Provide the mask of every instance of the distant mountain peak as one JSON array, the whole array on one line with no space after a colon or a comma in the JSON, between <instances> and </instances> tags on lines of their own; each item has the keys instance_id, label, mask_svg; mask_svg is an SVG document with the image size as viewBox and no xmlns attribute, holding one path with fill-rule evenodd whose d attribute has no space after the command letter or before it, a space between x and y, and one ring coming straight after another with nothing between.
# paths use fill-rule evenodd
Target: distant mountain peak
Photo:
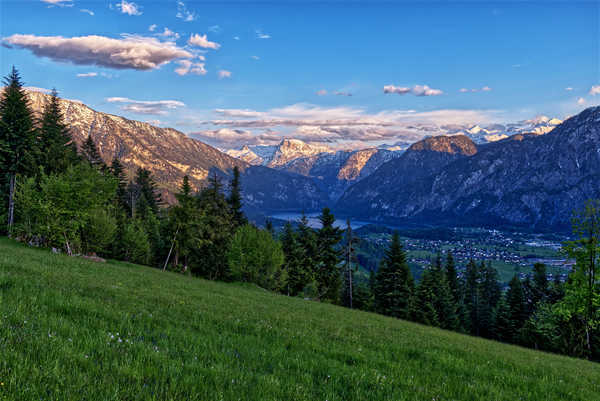
<instances>
[{"instance_id":1,"label":"distant mountain peak","mask_svg":"<svg viewBox=\"0 0 600 401\"><path fill-rule=\"evenodd\" d=\"M414 151L429 151L470 156L477 153L477 147L471 139L465 135L455 135L449 136L441 135L443 136L430 137L417 142L410 146L407 152Z\"/></svg>"}]
</instances>

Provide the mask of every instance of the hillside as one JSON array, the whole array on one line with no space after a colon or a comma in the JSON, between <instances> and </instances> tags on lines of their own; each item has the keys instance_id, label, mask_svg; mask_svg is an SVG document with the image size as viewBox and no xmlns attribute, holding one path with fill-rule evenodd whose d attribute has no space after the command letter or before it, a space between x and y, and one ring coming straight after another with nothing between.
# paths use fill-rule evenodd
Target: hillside
<instances>
[{"instance_id":1,"label":"hillside","mask_svg":"<svg viewBox=\"0 0 600 401\"><path fill-rule=\"evenodd\" d=\"M273 294L248 286L210 282L125 263L95 263L88 260L57 255L0 238L0 400L74 399L101 400L143 399L228 400L538 400L594 400L600 398L599 367L594 363L534 351L435 329L381 316Z\"/></svg>"},{"instance_id":2,"label":"hillside","mask_svg":"<svg viewBox=\"0 0 600 401\"><path fill-rule=\"evenodd\" d=\"M339 206L342 210L352 210L362 217L378 220L402 220L456 224L501 224L538 228L568 229L573 208L582 206L586 199L600 197L600 107L592 107L567 120L545 135L520 134L492 143L479 146L476 153L467 154L431 170L415 169L411 171L398 169L395 176L391 174L389 166L407 158L406 154L400 159L386 163L369 177L349 189L344 195ZM433 165L428 157L428 165ZM408 181L411 185L403 185Z\"/></svg>"},{"instance_id":3,"label":"hillside","mask_svg":"<svg viewBox=\"0 0 600 401\"><path fill-rule=\"evenodd\" d=\"M171 128L160 128L147 123L128 119L94 110L80 102L60 99L60 104L65 120L76 143L80 145L90 134L93 138L104 161L109 164L115 157L119 158L131 176L138 167L148 169L156 180L167 201L174 201L173 193L178 191L184 175L188 175L193 189L199 189L204 185L209 174L215 168L225 180L236 165L242 170L242 181L247 209L254 214L259 209L285 210L303 205L318 209L326 197L309 178L254 166L228 155L209 145L189 137L183 133ZM28 91L31 106L35 113L40 114L50 96L40 92ZM260 190L265 184L269 187L277 188L286 193L290 200L286 202L275 192ZM251 182L257 176L261 178L261 182Z\"/></svg>"}]
</instances>

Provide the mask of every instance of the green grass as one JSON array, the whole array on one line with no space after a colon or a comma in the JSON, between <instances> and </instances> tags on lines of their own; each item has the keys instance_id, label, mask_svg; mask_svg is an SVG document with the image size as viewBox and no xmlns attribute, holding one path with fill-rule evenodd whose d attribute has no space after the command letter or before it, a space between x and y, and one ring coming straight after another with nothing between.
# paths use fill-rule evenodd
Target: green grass
<instances>
[{"instance_id":1,"label":"green grass","mask_svg":"<svg viewBox=\"0 0 600 401\"><path fill-rule=\"evenodd\" d=\"M600 366L586 361L543 353L435 329L372 314L277 295L248 286L210 282L125 263L97 263L35 250L0 237L0 400L390 400L600 400Z\"/></svg>"}]
</instances>

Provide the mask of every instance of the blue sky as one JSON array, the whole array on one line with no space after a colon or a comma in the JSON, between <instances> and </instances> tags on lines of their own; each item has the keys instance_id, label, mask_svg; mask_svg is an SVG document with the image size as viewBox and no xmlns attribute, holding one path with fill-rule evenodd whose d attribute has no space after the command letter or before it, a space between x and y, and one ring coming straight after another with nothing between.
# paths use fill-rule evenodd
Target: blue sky
<instances>
[{"instance_id":1,"label":"blue sky","mask_svg":"<svg viewBox=\"0 0 600 401\"><path fill-rule=\"evenodd\" d=\"M63 97L80 100L98 110L173 127L223 148L249 143L273 143L283 136L353 147L415 139L427 133L444 133L445 124L484 124L523 120L543 114L562 119L600 101L600 7L598 1L491 2L487 1L441 2L376 2L236 2L164 1L4 0L0 3L1 73L4 77L14 63L29 86L58 89Z\"/></svg>"}]
</instances>

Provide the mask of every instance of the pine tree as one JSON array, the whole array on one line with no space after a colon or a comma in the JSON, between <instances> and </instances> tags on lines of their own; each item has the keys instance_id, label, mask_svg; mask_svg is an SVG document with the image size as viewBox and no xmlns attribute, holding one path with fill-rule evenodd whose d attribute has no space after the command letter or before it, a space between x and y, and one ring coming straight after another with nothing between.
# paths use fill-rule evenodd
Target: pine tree
<instances>
[{"instance_id":1,"label":"pine tree","mask_svg":"<svg viewBox=\"0 0 600 401\"><path fill-rule=\"evenodd\" d=\"M446 273L442 266L441 255L438 253L435 264L431 269L431 273L433 277L434 293L434 307L437 313L439 324L441 328L452 330L457 330L460 326L460 319L458 314L457 305L454 299L451 288L449 286Z\"/></svg>"},{"instance_id":2,"label":"pine tree","mask_svg":"<svg viewBox=\"0 0 600 401\"><path fill-rule=\"evenodd\" d=\"M96 145L90 134L87 138L84 142L81 148L81 152L84 159L88 161L91 165L101 170L105 170L106 166L102 158L101 157Z\"/></svg>"},{"instance_id":3,"label":"pine tree","mask_svg":"<svg viewBox=\"0 0 600 401\"><path fill-rule=\"evenodd\" d=\"M7 203L7 226L8 234L11 235L14 221L16 180L18 175L29 175L35 172L39 151L39 146L34 128L33 117L27 96L23 88L23 83L14 65L11 72L4 80L5 87L0 98L0 169L2 176L0 180L9 190L1 192L9 195L2 200L3 204Z\"/></svg>"},{"instance_id":4,"label":"pine tree","mask_svg":"<svg viewBox=\"0 0 600 401\"><path fill-rule=\"evenodd\" d=\"M150 171L143 168L138 168L135 178L135 183L139 190L138 206L136 206L137 212L140 216L143 219L147 212L149 210L156 215L159 211L159 207L162 203L162 197L158 189Z\"/></svg>"},{"instance_id":5,"label":"pine tree","mask_svg":"<svg viewBox=\"0 0 600 401\"><path fill-rule=\"evenodd\" d=\"M542 263L535 263L533 267L534 273L533 272L532 293L532 297L533 309L535 309L540 302L545 302L548 297L548 280L546 274L546 265Z\"/></svg>"},{"instance_id":6,"label":"pine tree","mask_svg":"<svg viewBox=\"0 0 600 401\"><path fill-rule=\"evenodd\" d=\"M354 281L355 263L355 251L354 246L356 242L356 238L354 238L349 218L347 221L347 227L345 235L346 242L344 246L343 255L344 262L343 273L343 288L342 301L343 305L353 309L353 297L355 289Z\"/></svg>"},{"instance_id":7,"label":"pine tree","mask_svg":"<svg viewBox=\"0 0 600 401\"><path fill-rule=\"evenodd\" d=\"M493 338L503 342L507 342L512 341L512 334L510 314L510 309L505 296L502 296L499 301L494 311L494 315Z\"/></svg>"},{"instance_id":8,"label":"pine tree","mask_svg":"<svg viewBox=\"0 0 600 401\"><path fill-rule=\"evenodd\" d=\"M460 286L457 274L456 267L453 255L449 250L446 256L446 262L445 266L446 278L453 297L455 303L459 304L461 300L460 290Z\"/></svg>"},{"instance_id":9,"label":"pine tree","mask_svg":"<svg viewBox=\"0 0 600 401\"><path fill-rule=\"evenodd\" d=\"M268 219L266 219L265 224L265 230L270 233L273 238L275 238L275 231L272 220Z\"/></svg>"},{"instance_id":10,"label":"pine tree","mask_svg":"<svg viewBox=\"0 0 600 401\"><path fill-rule=\"evenodd\" d=\"M414 290L414 281L406 260L406 255L403 249L397 231L392 235L392 239L389 248L385 251L385 255L375 276L375 281L373 290L376 312L403 319L408 319L410 312L411 300Z\"/></svg>"},{"instance_id":11,"label":"pine tree","mask_svg":"<svg viewBox=\"0 0 600 401\"><path fill-rule=\"evenodd\" d=\"M481 287L480 292L479 312L478 313L480 335L484 337L492 337L493 325L493 312L501 296L501 290L498 281L498 275L496 270L492 267L491 262L486 263L482 262L480 266Z\"/></svg>"},{"instance_id":12,"label":"pine tree","mask_svg":"<svg viewBox=\"0 0 600 401\"><path fill-rule=\"evenodd\" d=\"M309 226L307 218L303 212L300 220L298 224L298 241L300 244L303 251L301 262L303 269L309 272L310 276L316 279L318 272L318 260L317 237L314 229Z\"/></svg>"},{"instance_id":13,"label":"pine tree","mask_svg":"<svg viewBox=\"0 0 600 401\"><path fill-rule=\"evenodd\" d=\"M506 336L507 340L514 343L518 343L520 338L520 331L527 318L526 304L522 284L518 277L515 275L509 283L509 287L506 293L506 302L508 306L508 325L506 329Z\"/></svg>"},{"instance_id":14,"label":"pine tree","mask_svg":"<svg viewBox=\"0 0 600 401\"><path fill-rule=\"evenodd\" d=\"M281 237L282 249L285 256L285 262L284 267L287 272L287 282L286 289L287 295L294 296L299 295L311 279L310 272L306 270L302 264L303 250L293 229L291 223L287 222L284 227Z\"/></svg>"},{"instance_id":15,"label":"pine tree","mask_svg":"<svg viewBox=\"0 0 600 401\"><path fill-rule=\"evenodd\" d=\"M417 287L411 315L414 320L423 324L438 327L440 327L440 317L436 306L437 296L436 291L438 278L433 269L434 268L426 268L424 271L419 284Z\"/></svg>"},{"instance_id":16,"label":"pine tree","mask_svg":"<svg viewBox=\"0 0 600 401\"><path fill-rule=\"evenodd\" d=\"M192 191L187 174L183 179L179 194L175 194L178 204L170 209L170 237L172 237L172 241L169 253L163 267L164 270L169 263L169 261L172 251L174 250L173 266L177 267L182 259L183 261L183 271L186 272L190 262L189 258L192 250L196 244L197 234L197 226L199 217L197 211L197 205L192 195Z\"/></svg>"},{"instance_id":17,"label":"pine tree","mask_svg":"<svg viewBox=\"0 0 600 401\"><path fill-rule=\"evenodd\" d=\"M319 291L320 298L336 303L339 299L341 282L341 274L339 266L341 252L337 247L342 237L342 233L340 229L334 226L335 218L331 213L329 208L324 208L319 218L321 226L317 234L318 264L317 279L317 284Z\"/></svg>"},{"instance_id":18,"label":"pine tree","mask_svg":"<svg viewBox=\"0 0 600 401\"><path fill-rule=\"evenodd\" d=\"M480 307L480 272L475 262L471 259L467 265L467 266L464 278L464 293L465 315L465 329L470 333L474 335L480 335L480 321L479 317Z\"/></svg>"},{"instance_id":19,"label":"pine tree","mask_svg":"<svg viewBox=\"0 0 600 401\"><path fill-rule=\"evenodd\" d=\"M117 189L115 199L117 209L121 211L126 215L128 210L127 197L127 180L123 166L116 157L112 162L110 170L113 175L117 180Z\"/></svg>"},{"instance_id":20,"label":"pine tree","mask_svg":"<svg viewBox=\"0 0 600 401\"><path fill-rule=\"evenodd\" d=\"M227 200L230 206L233 218L234 225L237 227L241 226L247 223L247 220L243 211L242 210L242 198L241 194L240 171L237 165L233 170L233 177L230 183L230 194Z\"/></svg>"},{"instance_id":21,"label":"pine tree","mask_svg":"<svg viewBox=\"0 0 600 401\"><path fill-rule=\"evenodd\" d=\"M41 164L46 174L60 173L66 170L70 166L78 162L77 147L70 134L68 127L64 124L57 91L53 88L50 98L45 107L42 115L40 133L40 147L44 150L41 154Z\"/></svg>"}]
</instances>

